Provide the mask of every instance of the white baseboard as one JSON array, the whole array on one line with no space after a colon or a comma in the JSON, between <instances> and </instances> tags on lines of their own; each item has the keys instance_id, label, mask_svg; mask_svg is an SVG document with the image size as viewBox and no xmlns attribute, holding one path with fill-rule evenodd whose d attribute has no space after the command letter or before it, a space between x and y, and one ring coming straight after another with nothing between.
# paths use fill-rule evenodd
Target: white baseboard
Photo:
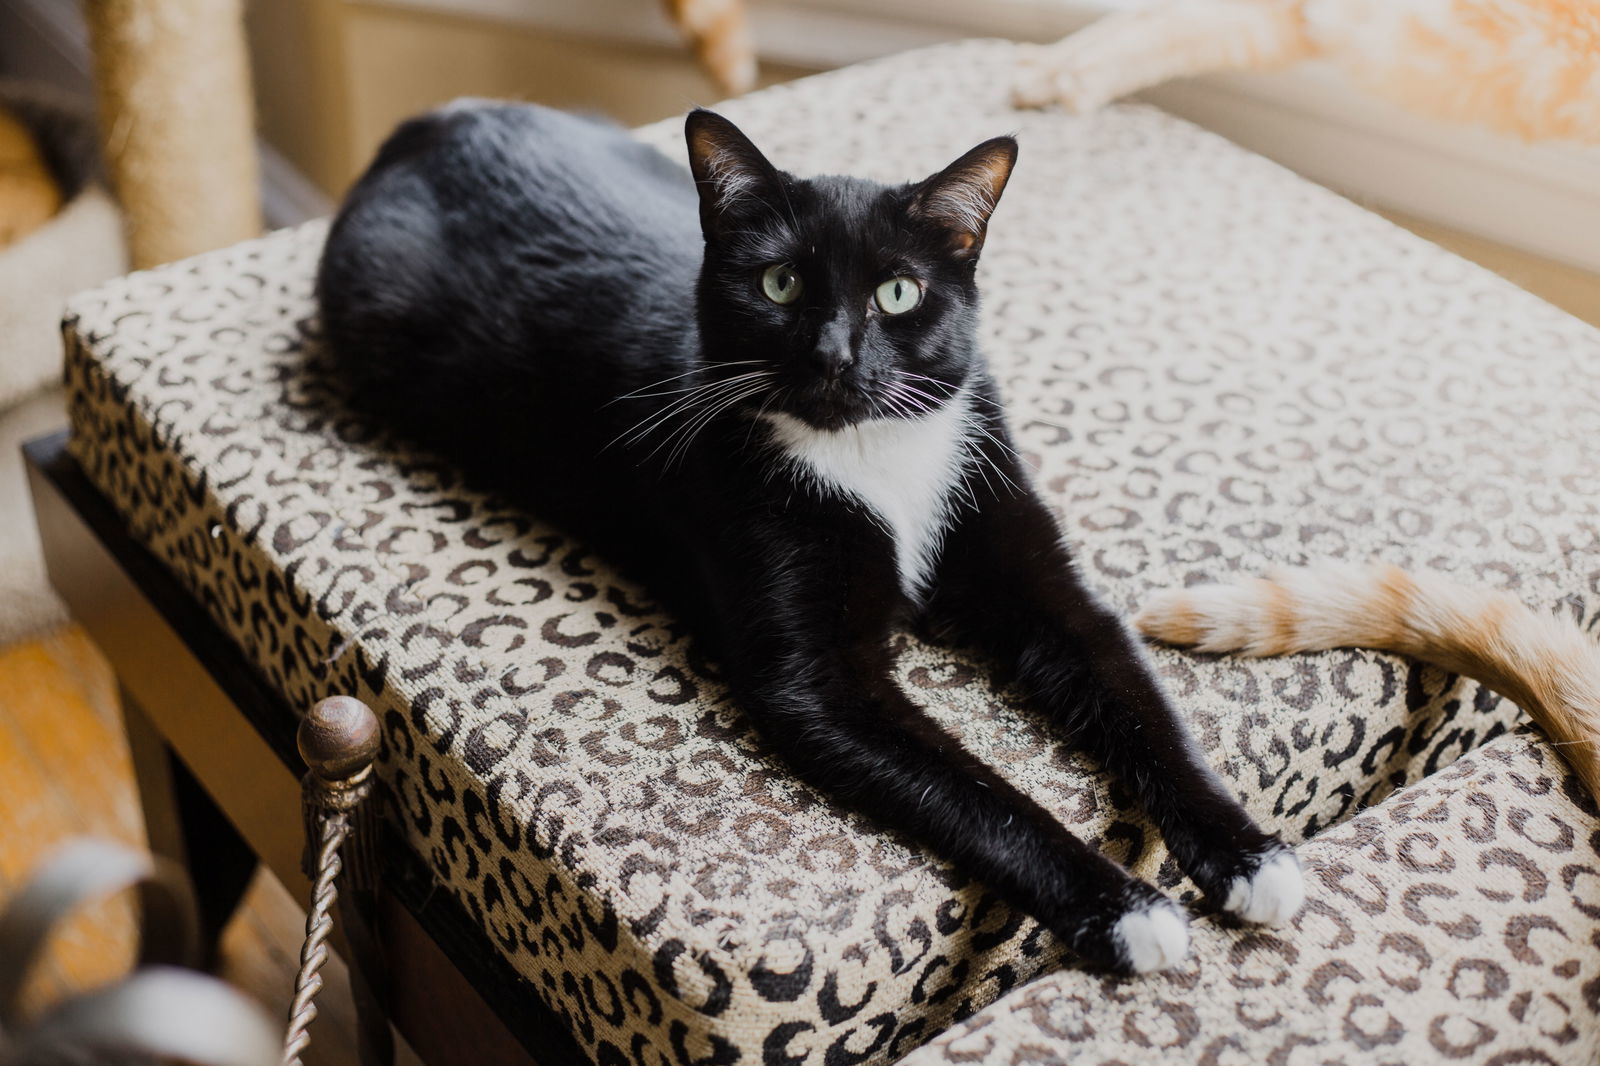
<instances>
[{"instance_id":1,"label":"white baseboard","mask_svg":"<svg viewBox=\"0 0 1600 1066\"><path fill-rule=\"evenodd\" d=\"M1565 145L1531 145L1487 132L1429 121L1368 97L1344 83L1336 72L1310 65L1284 74L1212 76L1160 87L1145 98L1347 195L1600 274L1600 148ZM826 69L917 47L972 36L994 36L1033 41L1056 40L1125 0L750 0L758 48L766 60ZM675 47L678 38L655 0L360 0L367 6L407 8L503 20L561 34L624 43Z\"/></svg>"},{"instance_id":2,"label":"white baseboard","mask_svg":"<svg viewBox=\"0 0 1600 1066\"><path fill-rule=\"evenodd\" d=\"M1430 121L1354 91L1335 72L1311 66L1287 73L1267 75L1220 75L1160 87L1143 94L1150 102L1215 131L1310 178L1353 197L1600 274L1600 149L1564 144L1530 144L1486 131Z\"/></svg>"},{"instance_id":3,"label":"white baseboard","mask_svg":"<svg viewBox=\"0 0 1600 1066\"><path fill-rule=\"evenodd\" d=\"M1054 40L1071 32L1119 2L1115 0L747 0L755 39L762 59L796 66L829 69L919 47L973 36L1004 37L1022 40ZM678 47L680 36L664 15L660 0L344 0L354 6L405 9L488 19L589 39L635 45Z\"/></svg>"}]
</instances>

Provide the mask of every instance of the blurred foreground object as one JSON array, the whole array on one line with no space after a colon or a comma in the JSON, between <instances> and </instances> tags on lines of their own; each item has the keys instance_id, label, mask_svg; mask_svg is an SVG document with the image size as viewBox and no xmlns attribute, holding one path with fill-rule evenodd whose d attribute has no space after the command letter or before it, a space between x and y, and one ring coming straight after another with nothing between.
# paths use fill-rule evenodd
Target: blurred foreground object
<instances>
[{"instance_id":1,"label":"blurred foreground object","mask_svg":"<svg viewBox=\"0 0 1600 1066\"><path fill-rule=\"evenodd\" d=\"M274 1066L281 1049L272 1025L258 1006L218 980L175 967L192 959L196 938L193 902L185 879L175 867L121 845L84 839L64 846L19 892L0 915L0 1066L32 1066L36 1064L141 1062L156 1058L219 1066ZM18 1003L26 978L54 926L76 908L129 889L137 890L143 918L138 970L124 980L52 1006L24 1026Z\"/></svg>"},{"instance_id":2,"label":"blurred foreground object","mask_svg":"<svg viewBox=\"0 0 1600 1066\"><path fill-rule=\"evenodd\" d=\"M40 147L29 129L0 103L0 249L42 226L60 209L62 202L61 190L45 163Z\"/></svg>"},{"instance_id":3,"label":"blurred foreground object","mask_svg":"<svg viewBox=\"0 0 1600 1066\"><path fill-rule=\"evenodd\" d=\"M756 80L757 68L753 44L744 0L665 0L668 14L689 42L699 62L722 90L730 95L739 95L753 88Z\"/></svg>"},{"instance_id":4,"label":"blurred foreground object","mask_svg":"<svg viewBox=\"0 0 1600 1066\"><path fill-rule=\"evenodd\" d=\"M239 0L90 0L84 5L90 28L105 155L112 182L125 213L132 266L144 268L247 239L260 233L259 183L253 129L253 109Z\"/></svg>"},{"instance_id":5,"label":"blurred foreground object","mask_svg":"<svg viewBox=\"0 0 1600 1066\"><path fill-rule=\"evenodd\" d=\"M1172 79L1219 71L1262 71L1283 68L1310 58L1330 59L1364 87L1429 117L1479 124L1525 138L1600 142L1600 5L1590 0L1385 0L1165 0L1147 7L1114 13L1058 43L1026 50L1014 84L1014 102L1027 108L1057 103L1074 112L1091 111L1114 99Z\"/></svg>"}]
</instances>

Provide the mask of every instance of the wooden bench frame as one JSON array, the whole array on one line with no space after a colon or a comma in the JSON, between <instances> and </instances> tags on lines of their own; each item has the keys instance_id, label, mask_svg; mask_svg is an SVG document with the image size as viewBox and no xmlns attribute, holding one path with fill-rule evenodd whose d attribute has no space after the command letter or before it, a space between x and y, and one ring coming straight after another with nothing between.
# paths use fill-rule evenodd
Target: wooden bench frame
<instances>
[{"instance_id":1,"label":"wooden bench frame","mask_svg":"<svg viewBox=\"0 0 1600 1066\"><path fill-rule=\"evenodd\" d=\"M301 902L309 898L310 886L300 867L304 840L300 782L305 767L295 747L296 715L265 683L236 646L157 558L130 536L112 505L88 480L67 449L66 430L29 442L23 449L50 581L105 655L116 674L151 849L183 863L194 880L203 934L213 946L260 862ZM388 846L374 922L384 957L379 968L340 947L359 986L364 972L382 982L389 1020L429 1066L531 1063L560 1066L588 1061L564 1025L493 946L452 895L439 889L425 861L404 847Z\"/></svg>"}]
</instances>

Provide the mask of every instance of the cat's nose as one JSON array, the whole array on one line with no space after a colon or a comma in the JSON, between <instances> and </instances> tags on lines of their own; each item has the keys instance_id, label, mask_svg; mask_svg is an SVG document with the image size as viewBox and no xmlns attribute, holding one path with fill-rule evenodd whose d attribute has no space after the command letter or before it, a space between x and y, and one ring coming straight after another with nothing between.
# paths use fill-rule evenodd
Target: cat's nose
<instances>
[{"instance_id":1,"label":"cat's nose","mask_svg":"<svg viewBox=\"0 0 1600 1066\"><path fill-rule=\"evenodd\" d=\"M813 361L819 371L830 381L836 381L855 361L851 324L843 313L839 313L824 325L818 336L813 353Z\"/></svg>"}]
</instances>

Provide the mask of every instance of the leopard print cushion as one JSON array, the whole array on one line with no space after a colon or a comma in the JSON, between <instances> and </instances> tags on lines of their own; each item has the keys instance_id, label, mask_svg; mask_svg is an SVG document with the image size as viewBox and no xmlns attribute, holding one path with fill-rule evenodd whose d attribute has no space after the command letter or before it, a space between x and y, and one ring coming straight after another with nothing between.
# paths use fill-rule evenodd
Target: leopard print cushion
<instances>
[{"instance_id":1,"label":"leopard print cushion","mask_svg":"<svg viewBox=\"0 0 1600 1066\"><path fill-rule=\"evenodd\" d=\"M296 709L332 693L353 693L378 707L386 728L382 768L410 843L598 1062L885 1062L1036 974L1072 963L1048 934L900 836L830 806L765 749L682 630L584 548L346 411L320 348L311 282L325 227L315 224L119 281L76 300L67 329L74 453L97 484ZM995 132L1019 130L1023 153L984 252L984 339L1023 448L1093 584L1126 610L1147 590L1307 558L1379 556L1513 589L1532 602L1593 618L1600 595L1594 516L1600 337L1537 300L1218 138L1151 109L1121 106L1086 119L1009 110L1010 45L977 42L918 52L757 93L725 107L781 165L802 172L856 172L894 181L928 174ZM1350 651L1255 664L1159 651L1159 666L1213 761L1264 822L1298 841L1448 764L1514 724L1518 710L1468 682L1384 656ZM1124 791L1054 743L1047 729L967 657L903 637L902 683L931 713L1080 833L1174 891L1193 894ZM676 122L641 133L681 159Z\"/></svg>"},{"instance_id":2,"label":"leopard print cushion","mask_svg":"<svg viewBox=\"0 0 1600 1066\"><path fill-rule=\"evenodd\" d=\"M1241 934L1212 916L1195 923L1193 955L1177 970L1139 981L1118 981L1070 971L1053 973L1007 996L904 1060L906 1066L983 1063L1011 1066L1105 1066L1163 1061L1235 1066L1358 1063L1385 1066L1461 1062L1555 1066L1600 1061L1600 818L1592 801L1549 744L1526 732L1497 739L1422 782L1316 837L1300 849L1308 874L1308 904L1291 928Z\"/></svg>"}]
</instances>

